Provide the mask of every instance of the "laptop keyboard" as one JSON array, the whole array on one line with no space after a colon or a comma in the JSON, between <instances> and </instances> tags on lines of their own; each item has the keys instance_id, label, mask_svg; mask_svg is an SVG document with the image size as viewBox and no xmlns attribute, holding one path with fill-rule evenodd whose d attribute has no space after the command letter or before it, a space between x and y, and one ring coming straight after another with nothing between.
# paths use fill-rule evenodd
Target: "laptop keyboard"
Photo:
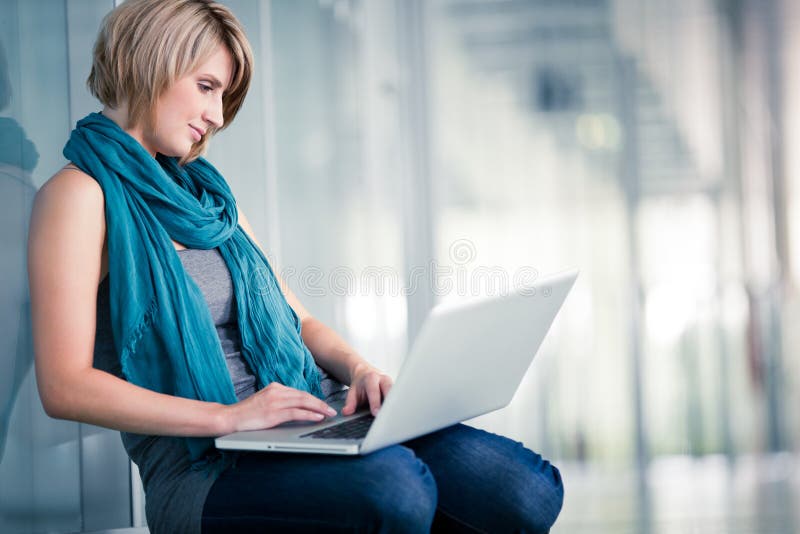
<instances>
[{"instance_id":1,"label":"laptop keyboard","mask_svg":"<svg viewBox=\"0 0 800 534\"><path fill-rule=\"evenodd\" d=\"M327 439L361 439L365 437L374 419L371 414L369 414L329 427L299 436L304 438Z\"/></svg>"}]
</instances>

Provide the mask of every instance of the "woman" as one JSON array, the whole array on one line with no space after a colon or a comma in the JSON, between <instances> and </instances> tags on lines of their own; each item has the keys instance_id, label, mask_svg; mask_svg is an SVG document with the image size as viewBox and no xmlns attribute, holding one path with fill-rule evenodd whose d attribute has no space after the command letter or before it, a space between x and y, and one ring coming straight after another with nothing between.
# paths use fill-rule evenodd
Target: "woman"
<instances>
[{"instance_id":1,"label":"woman","mask_svg":"<svg viewBox=\"0 0 800 534\"><path fill-rule=\"evenodd\" d=\"M367 362L329 328L314 318L273 273L223 178L201 156L212 136L233 120L247 92L252 71L252 54L239 22L226 7L206 0L129 0L107 15L96 44L89 88L105 107L79 122L63 152L70 162L37 193L30 230L29 265L38 385L44 406L49 415L119 429L128 454L139 467L145 488L148 523L152 532L257 532L262 530L424 532L438 527L474 531L547 531L560 511L563 493L558 471L538 455L505 438L459 425L361 457L346 458L305 455L218 452L211 438L234 431L268 428L289 421L318 421L336 413L322 400L340 382L350 386L342 412L347 415L366 404L375 414L391 386L391 379Z\"/></svg>"}]
</instances>

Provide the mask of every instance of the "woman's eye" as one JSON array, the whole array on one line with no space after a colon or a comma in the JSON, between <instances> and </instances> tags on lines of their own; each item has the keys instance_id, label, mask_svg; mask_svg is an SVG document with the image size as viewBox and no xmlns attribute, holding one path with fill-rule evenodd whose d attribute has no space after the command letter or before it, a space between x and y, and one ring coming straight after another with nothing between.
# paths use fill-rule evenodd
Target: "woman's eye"
<instances>
[{"instance_id":1,"label":"woman's eye","mask_svg":"<svg viewBox=\"0 0 800 534\"><path fill-rule=\"evenodd\" d=\"M203 93L207 93L212 91L213 89L211 86L203 84L198 84L200 89Z\"/></svg>"}]
</instances>

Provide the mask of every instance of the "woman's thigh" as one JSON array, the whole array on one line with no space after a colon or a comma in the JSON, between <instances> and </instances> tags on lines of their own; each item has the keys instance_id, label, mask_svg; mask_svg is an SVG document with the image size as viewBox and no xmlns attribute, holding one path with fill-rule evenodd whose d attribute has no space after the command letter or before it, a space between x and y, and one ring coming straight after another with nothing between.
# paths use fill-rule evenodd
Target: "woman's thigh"
<instances>
[{"instance_id":1,"label":"woman's thigh","mask_svg":"<svg viewBox=\"0 0 800 534\"><path fill-rule=\"evenodd\" d=\"M366 456L348 457L325 455L271 453L243 453L235 466L223 472L210 490L203 512L203 532L259 532L267 529L303 532L428 532L435 514L437 494L435 483L426 465L418 459L410 449L397 444Z\"/></svg>"},{"instance_id":2,"label":"woman's thigh","mask_svg":"<svg viewBox=\"0 0 800 534\"><path fill-rule=\"evenodd\" d=\"M547 532L559 514L563 500L563 488L559 471L546 460L516 441L462 424L458 424L405 443L428 467L433 474L437 485L439 512L434 526L446 526L449 532L460 526L462 531L507 532Z\"/></svg>"}]
</instances>

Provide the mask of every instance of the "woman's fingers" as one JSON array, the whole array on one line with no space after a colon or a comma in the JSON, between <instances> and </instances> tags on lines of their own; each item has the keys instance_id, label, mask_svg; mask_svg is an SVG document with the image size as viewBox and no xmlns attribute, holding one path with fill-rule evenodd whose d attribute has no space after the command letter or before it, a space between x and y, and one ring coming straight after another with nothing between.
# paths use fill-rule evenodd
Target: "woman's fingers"
<instances>
[{"instance_id":1,"label":"woman's fingers","mask_svg":"<svg viewBox=\"0 0 800 534\"><path fill-rule=\"evenodd\" d=\"M383 399L385 399L389 392L392 386L393 382L391 378L387 375L381 375L380 382L379 384Z\"/></svg>"},{"instance_id":2,"label":"woman's fingers","mask_svg":"<svg viewBox=\"0 0 800 534\"><path fill-rule=\"evenodd\" d=\"M367 377L365 386L371 412L373 416L376 416L380 408L382 400L380 385L380 375L376 374L373 374Z\"/></svg>"},{"instance_id":3,"label":"woman's fingers","mask_svg":"<svg viewBox=\"0 0 800 534\"><path fill-rule=\"evenodd\" d=\"M233 420L232 425L234 430L258 430L272 427L288 421L320 421L325 417L336 416L336 411L321 400L308 393L276 383L272 383L245 400L230 406L229 411Z\"/></svg>"},{"instance_id":4,"label":"woman's fingers","mask_svg":"<svg viewBox=\"0 0 800 534\"><path fill-rule=\"evenodd\" d=\"M354 413L359 404L366 400L372 414L376 416L382 404L392 385L392 380L389 376L376 372L369 372L359 377L352 385L347 395L345 403L341 413L344 415L350 415Z\"/></svg>"},{"instance_id":5,"label":"woman's fingers","mask_svg":"<svg viewBox=\"0 0 800 534\"><path fill-rule=\"evenodd\" d=\"M256 394L261 396L259 410L266 413L267 418L275 420L272 425L293 420L309 420L314 419L319 420L326 416L334 416L337 412L323 401L315 397L309 393L275 383L268 386Z\"/></svg>"},{"instance_id":6,"label":"woman's fingers","mask_svg":"<svg viewBox=\"0 0 800 534\"><path fill-rule=\"evenodd\" d=\"M282 406L287 406L291 405L302 406L321 413L329 413L333 409L323 401L309 393L274 382L255 395L264 395L268 402L274 403L278 403Z\"/></svg>"},{"instance_id":7,"label":"woman's fingers","mask_svg":"<svg viewBox=\"0 0 800 534\"><path fill-rule=\"evenodd\" d=\"M269 428L288 421L318 421L327 416L335 416L337 412L323 401L306 392L276 383L272 383L254 395L254 404L249 404L252 418L262 422L254 422L261 428ZM377 415L383 400L391 388L392 382L391 377L372 371L363 374L356 379L348 392L342 412L343 415L353 415L360 403L367 402L372 414Z\"/></svg>"},{"instance_id":8,"label":"woman's fingers","mask_svg":"<svg viewBox=\"0 0 800 534\"><path fill-rule=\"evenodd\" d=\"M274 401L275 406L282 409L293 408L303 408L307 410L317 412L324 415L331 416L336 414L336 411L323 401L308 393L297 390L291 391L291 390Z\"/></svg>"},{"instance_id":9,"label":"woman's fingers","mask_svg":"<svg viewBox=\"0 0 800 534\"><path fill-rule=\"evenodd\" d=\"M320 420L324 418L324 416L322 413L296 408L292 408L294 409L285 410L284 413L286 416L286 421L305 420Z\"/></svg>"},{"instance_id":10,"label":"woman's fingers","mask_svg":"<svg viewBox=\"0 0 800 534\"><path fill-rule=\"evenodd\" d=\"M357 405L358 400L357 391L357 387L351 387L348 392L345 403L342 410L342 415L350 415L355 412Z\"/></svg>"}]
</instances>

